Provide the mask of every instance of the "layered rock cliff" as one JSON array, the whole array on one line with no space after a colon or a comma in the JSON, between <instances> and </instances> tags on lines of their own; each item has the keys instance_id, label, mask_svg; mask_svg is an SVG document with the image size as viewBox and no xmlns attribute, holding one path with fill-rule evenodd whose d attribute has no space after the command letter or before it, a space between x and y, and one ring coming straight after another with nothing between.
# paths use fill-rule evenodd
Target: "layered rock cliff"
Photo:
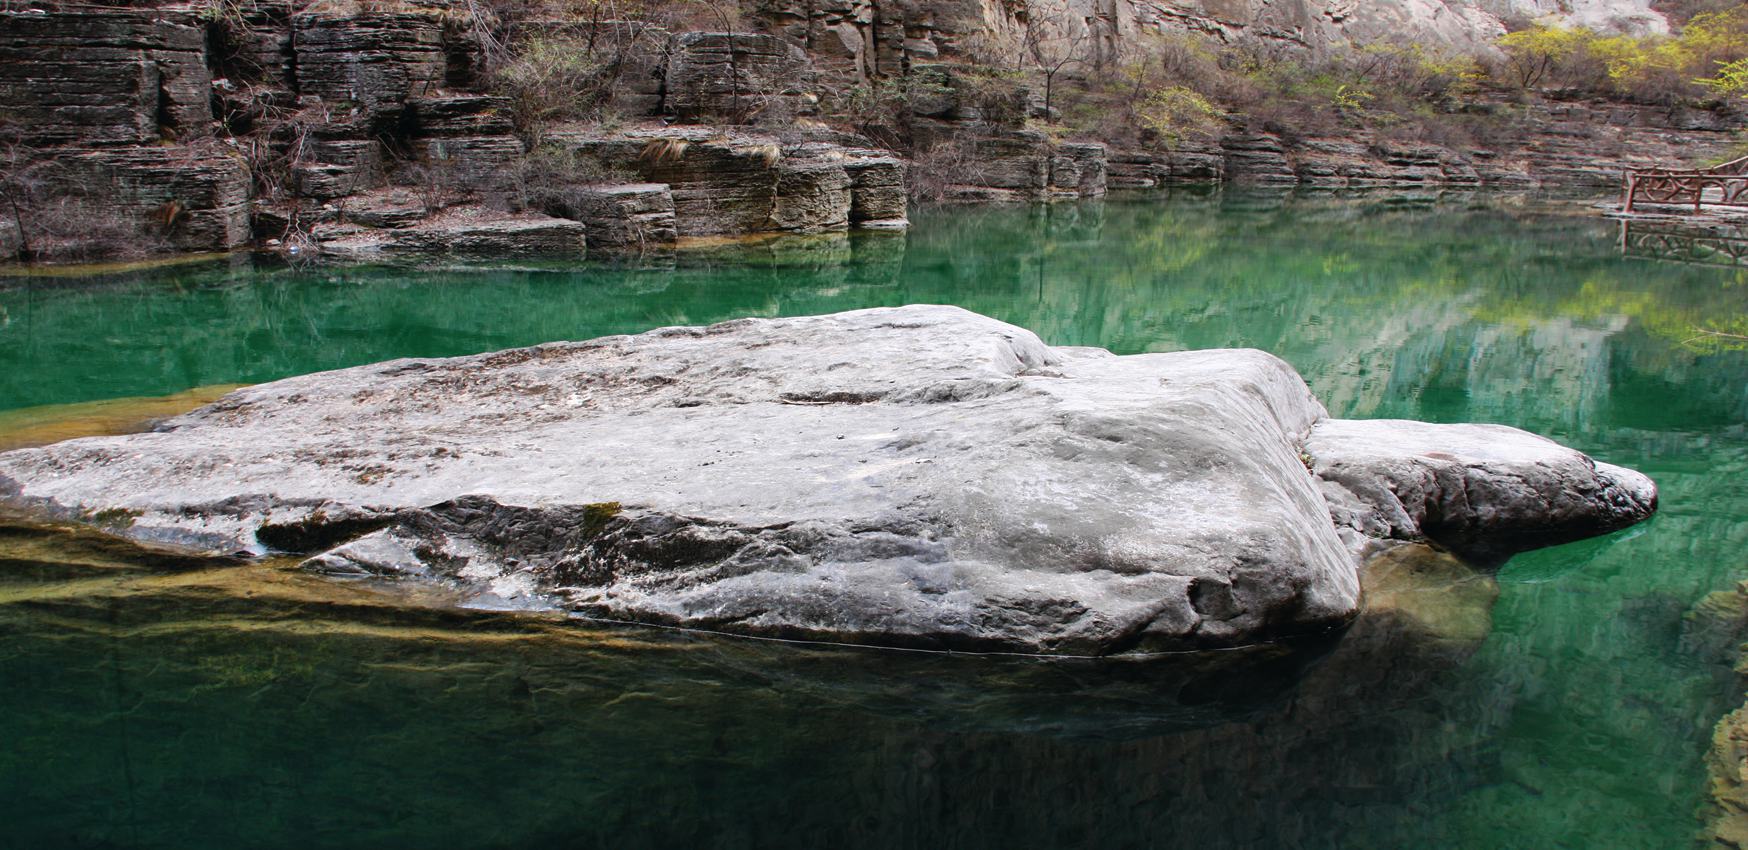
<instances>
[{"instance_id":1,"label":"layered rock cliff","mask_svg":"<svg viewBox=\"0 0 1748 850\"><path fill-rule=\"evenodd\" d=\"M1416 139L1362 128L1309 130L1228 116L1210 137L1167 145L1101 138L1096 130L1066 130L1039 79L1041 31L1076 47L1055 65L1065 82L1114 62L1153 33L1188 33L1209 43L1265 43L1310 54L1403 39L1484 52L1509 18L1546 13L1573 23L1654 32L1665 23L1639 0L1569 4L1411 0L1377 4L1317 1L1040 3L760 0L704 18L654 10L643 20L537 19L450 0L381 4L263 0L138 3L0 10L0 182L10 203L0 213L0 256L32 258L121 250L225 250L256 242L364 259L461 253L568 254L660 250L685 237L903 227L907 192L944 200L1044 202L1101 197L1108 190L1220 181L1319 186L1490 185L1613 185L1622 166L1703 158L1728 147L1734 119L1706 109L1529 100L1469 103L1499 130L1489 141ZM530 55L552 76L507 84L503 67ZM567 96L572 64L602 90ZM563 105L587 96L599 109L580 124Z\"/></svg>"}]
</instances>

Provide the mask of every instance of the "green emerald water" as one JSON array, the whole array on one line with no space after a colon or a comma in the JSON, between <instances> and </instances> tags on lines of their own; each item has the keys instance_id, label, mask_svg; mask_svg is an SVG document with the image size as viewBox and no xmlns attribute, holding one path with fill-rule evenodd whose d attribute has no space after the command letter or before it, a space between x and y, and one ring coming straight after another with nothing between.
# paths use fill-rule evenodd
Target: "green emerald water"
<instances>
[{"instance_id":1,"label":"green emerald water","mask_svg":"<svg viewBox=\"0 0 1748 850\"><path fill-rule=\"evenodd\" d=\"M1686 847L1697 842L1712 724L1739 701L1727 654L1688 613L1703 597L1748 576L1748 356L1700 334L1748 322L1748 270L1621 256L1619 227L1574 205L1486 195L1427 200L1243 195L1228 192L1042 209L925 209L908 234L813 238L683 254L675 261L472 270L298 269L231 261L96 278L0 277L0 411L171 393L410 356L442 356L742 317L811 314L882 305L949 302L1035 330L1050 344L1102 346L1123 353L1247 345L1291 361L1335 416L1500 422L1536 431L1657 480L1663 507L1653 521L1612 536L1517 556L1496 574L1423 595L1419 615L1462 627L1408 628L1401 619L1364 620L1325 657L1236 675L785 645L448 609L267 565L229 568L132 559L93 542L0 531L0 847L684 847L1103 848Z\"/></svg>"}]
</instances>

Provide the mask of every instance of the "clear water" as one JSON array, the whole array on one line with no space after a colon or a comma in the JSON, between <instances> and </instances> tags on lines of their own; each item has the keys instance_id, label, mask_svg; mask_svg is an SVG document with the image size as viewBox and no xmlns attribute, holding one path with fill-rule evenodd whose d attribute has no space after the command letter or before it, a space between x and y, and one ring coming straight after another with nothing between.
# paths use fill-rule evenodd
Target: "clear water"
<instances>
[{"instance_id":1,"label":"clear water","mask_svg":"<svg viewBox=\"0 0 1748 850\"><path fill-rule=\"evenodd\" d=\"M99 543L0 529L0 847L1114 847L1686 847L1696 840L1711 726L1737 696L1726 657L1687 614L1706 594L1744 577L1748 524L1748 360L1692 337L1748 317L1748 272L1620 257L1615 224L1538 202L1488 196L1430 202L1218 195L1040 210L962 209L920 213L910 234L774 243L686 256L673 265L430 272L267 269L224 263L97 279L0 279L0 411L149 396L408 356L458 354L678 324L922 302L954 303L1037 330L1048 342L1135 351L1257 346L1294 362L1335 416L1502 422L1529 428L1655 477L1664 507L1652 522L1614 536L1518 556L1496 576L1418 585L1410 617L1373 616L1309 669L1252 670L1245 678L757 643L410 606L403 597L311 579L273 565L216 569L116 554Z\"/></svg>"}]
</instances>

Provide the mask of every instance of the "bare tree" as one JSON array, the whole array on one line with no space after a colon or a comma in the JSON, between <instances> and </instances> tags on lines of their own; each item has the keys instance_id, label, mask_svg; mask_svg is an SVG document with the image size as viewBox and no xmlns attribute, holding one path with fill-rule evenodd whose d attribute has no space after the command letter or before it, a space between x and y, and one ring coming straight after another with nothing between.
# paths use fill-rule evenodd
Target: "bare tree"
<instances>
[{"instance_id":1,"label":"bare tree","mask_svg":"<svg viewBox=\"0 0 1748 850\"><path fill-rule=\"evenodd\" d=\"M1073 65L1084 63L1087 51L1092 42L1092 26L1090 22L1077 16L1067 6L1028 4L1024 45L1025 54L1044 76L1044 111L1047 116L1051 113L1056 79L1066 69Z\"/></svg>"}]
</instances>

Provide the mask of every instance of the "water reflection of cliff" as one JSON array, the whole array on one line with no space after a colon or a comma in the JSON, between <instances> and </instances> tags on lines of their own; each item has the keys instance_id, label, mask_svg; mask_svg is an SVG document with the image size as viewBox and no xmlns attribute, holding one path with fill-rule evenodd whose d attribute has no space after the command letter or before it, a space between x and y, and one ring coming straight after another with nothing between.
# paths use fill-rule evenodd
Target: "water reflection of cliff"
<instances>
[{"instance_id":1,"label":"water reflection of cliff","mask_svg":"<svg viewBox=\"0 0 1748 850\"><path fill-rule=\"evenodd\" d=\"M1712 268L1621 263L1606 222L1488 204L1398 202L1218 195L1159 203L1113 203L1024 209L963 209L921 214L911 235L839 235L722 246L666 262L527 271L282 270L173 270L96 289L18 280L0 285L0 368L0 395L8 407L47 403L44 387L79 387L90 398L159 395L204 385L253 381L394 357L451 354L744 316L812 313L900 303L956 303L1033 329L1055 344L1105 345L1121 352L1229 346L1261 346L1297 364L1334 413L1353 416L1395 415L1411 405L1430 418L1523 421L1524 407L1558 412L1566 429L1603 414L1612 380L1640 385L1705 376L1702 357L1674 347L1622 361L1610 340L1640 334L1681 341L1700 326L1727 329L1748 314ZM1709 418L1742 419L1748 405L1721 389ZM42 381L19 374L24 367L55 369L62 380ZM1507 390L1477 393L1478 383Z\"/></svg>"}]
</instances>

